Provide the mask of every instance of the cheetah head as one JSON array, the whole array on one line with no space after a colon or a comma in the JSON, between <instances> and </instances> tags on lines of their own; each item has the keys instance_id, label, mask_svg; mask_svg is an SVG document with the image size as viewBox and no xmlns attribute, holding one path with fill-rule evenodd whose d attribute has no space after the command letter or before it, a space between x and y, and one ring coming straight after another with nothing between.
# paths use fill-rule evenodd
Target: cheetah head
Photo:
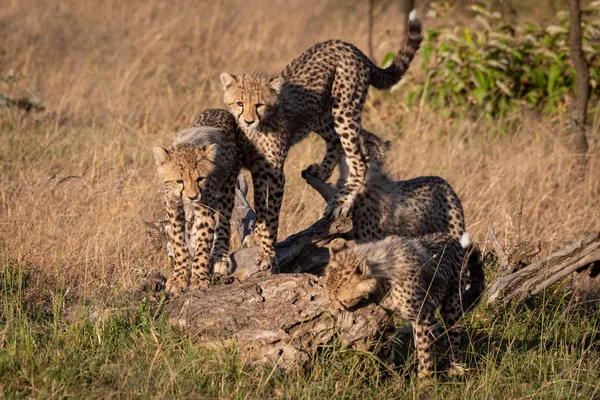
<instances>
[{"instance_id":1,"label":"cheetah head","mask_svg":"<svg viewBox=\"0 0 600 400\"><path fill-rule=\"evenodd\" d=\"M372 274L372 269L365 254L361 253L343 239L335 239L330 245L330 261L325 274L325 288L328 296L332 303L330 309L334 314L343 309L350 309L355 306L375 290L376 284L376 279Z\"/></svg>"},{"instance_id":2,"label":"cheetah head","mask_svg":"<svg viewBox=\"0 0 600 400\"><path fill-rule=\"evenodd\" d=\"M187 144L181 144L171 151L160 147L154 147L153 151L157 165L158 175L166 188L179 196L184 196L193 201L198 201L208 182L208 178L212 173L214 169L214 163L216 155L216 144L212 144L202 147L198 147Z\"/></svg>"},{"instance_id":3,"label":"cheetah head","mask_svg":"<svg viewBox=\"0 0 600 400\"><path fill-rule=\"evenodd\" d=\"M239 126L244 129L254 130L258 128L261 122L267 120L274 110L277 104L279 94L283 86L284 82L283 78L276 78L272 79L266 76L256 72L248 72L239 76L223 73L220 77L224 92L224 102L236 119Z\"/></svg>"},{"instance_id":4,"label":"cheetah head","mask_svg":"<svg viewBox=\"0 0 600 400\"><path fill-rule=\"evenodd\" d=\"M378 136L364 129L360 137L361 150L365 159L371 165L381 168L385 166L387 159L387 153L391 148L391 142L383 140Z\"/></svg>"}]
</instances>

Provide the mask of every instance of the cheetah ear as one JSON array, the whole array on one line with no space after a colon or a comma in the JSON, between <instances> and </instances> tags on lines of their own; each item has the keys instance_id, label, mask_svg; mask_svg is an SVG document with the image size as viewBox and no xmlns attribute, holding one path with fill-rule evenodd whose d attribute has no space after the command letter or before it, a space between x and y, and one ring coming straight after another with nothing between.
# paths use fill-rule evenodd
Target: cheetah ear
<instances>
[{"instance_id":1,"label":"cheetah ear","mask_svg":"<svg viewBox=\"0 0 600 400\"><path fill-rule=\"evenodd\" d=\"M371 268L370 264L368 260L364 260L364 261L360 263L357 267L355 271L355 275L359 276L361 278L365 278L370 272Z\"/></svg>"},{"instance_id":2,"label":"cheetah ear","mask_svg":"<svg viewBox=\"0 0 600 400\"><path fill-rule=\"evenodd\" d=\"M154 146L153 151L155 158L156 163L160 166L171 160L171 157L169 151L161 147L155 147Z\"/></svg>"},{"instance_id":3,"label":"cheetah ear","mask_svg":"<svg viewBox=\"0 0 600 400\"><path fill-rule=\"evenodd\" d=\"M204 154L205 156L211 163L215 161L217 154L217 145L218 144L214 143L203 147Z\"/></svg>"},{"instance_id":4,"label":"cheetah ear","mask_svg":"<svg viewBox=\"0 0 600 400\"><path fill-rule=\"evenodd\" d=\"M237 83L238 83L238 78L234 75L227 73L221 73L220 78L222 85L223 90L226 90L231 86Z\"/></svg>"},{"instance_id":5,"label":"cheetah ear","mask_svg":"<svg viewBox=\"0 0 600 400\"><path fill-rule=\"evenodd\" d=\"M342 251L348 247L348 244L346 240L341 238L338 238L333 240L330 244L329 250L330 254L330 257L334 258L336 254Z\"/></svg>"},{"instance_id":6,"label":"cheetah ear","mask_svg":"<svg viewBox=\"0 0 600 400\"><path fill-rule=\"evenodd\" d=\"M388 152L391 150L392 145L391 141L385 141L384 146L385 151Z\"/></svg>"},{"instance_id":7,"label":"cheetah ear","mask_svg":"<svg viewBox=\"0 0 600 400\"><path fill-rule=\"evenodd\" d=\"M282 88L284 84L284 79L280 77L272 79L269 82L269 87L278 94L280 93Z\"/></svg>"}]
</instances>

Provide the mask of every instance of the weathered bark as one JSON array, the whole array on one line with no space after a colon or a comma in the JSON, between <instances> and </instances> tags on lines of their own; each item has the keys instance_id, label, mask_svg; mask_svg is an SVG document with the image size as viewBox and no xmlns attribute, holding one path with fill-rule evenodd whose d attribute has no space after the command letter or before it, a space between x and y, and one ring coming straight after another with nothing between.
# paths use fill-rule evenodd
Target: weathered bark
<instances>
[{"instance_id":1,"label":"weathered bark","mask_svg":"<svg viewBox=\"0 0 600 400\"><path fill-rule=\"evenodd\" d=\"M576 71L577 75L576 95L570 111L570 117L573 125L574 141L575 150L581 158L581 162L585 164L585 159L588 149L588 143L585 131L589 93L589 77L588 64L584 56L582 48L581 15L580 3L579 0L569 0L569 37L570 57Z\"/></svg>"},{"instance_id":2,"label":"weathered bark","mask_svg":"<svg viewBox=\"0 0 600 400\"><path fill-rule=\"evenodd\" d=\"M600 232L596 232L563 248L540 260L534 262L526 267L514 272L503 274L490 286L488 301L488 305L500 302L506 304L514 300L522 300L538 294L562 278L580 269L600 260Z\"/></svg>"},{"instance_id":3,"label":"weathered bark","mask_svg":"<svg viewBox=\"0 0 600 400\"><path fill-rule=\"evenodd\" d=\"M275 245L278 261L282 272L306 272L322 266L327 263L329 258L327 251L321 248L337 235L349 232L352 228L352 221L347 218L342 218L332 221L322 218L308 228L293 235ZM231 255L234 268L234 275L237 279L244 280L260 272L255 262L258 247L254 246L246 249L241 249Z\"/></svg>"},{"instance_id":4,"label":"weathered bark","mask_svg":"<svg viewBox=\"0 0 600 400\"><path fill-rule=\"evenodd\" d=\"M232 218L231 222L238 233L241 242L244 247L249 247L254 229L256 218L254 211L250 206L247 200L248 185L244 175L239 175L236 190L236 194Z\"/></svg>"},{"instance_id":5,"label":"weathered bark","mask_svg":"<svg viewBox=\"0 0 600 400\"><path fill-rule=\"evenodd\" d=\"M339 189L332 185L323 182L310 174L306 170L302 171L302 176L309 185L321 195L326 202L330 202L328 201L336 195Z\"/></svg>"},{"instance_id":6,"label":"weathered bark","mask_svg":"<svg viewBox=\"0 0 600 400\"><path fill-rule=\"evenodd\" d=\"M327 310L330 304L322 283L317 277L306 274L279 274L268 277L255 278L229 285L220 285L186 294L166 304L163 311L167 313L170 324L185 330L200 344L211 348L228 347L234 344L239 353L240 359L251 365L264 364L275 365L284 369L295 365L298 361L307 359L323 345L330 343L336 334L342 345L350 345L365 348L370 338L376 337L387 325L389 321L385 311L372 303L353 312L343 312L334 319Z\"/></svg>"}]
</instances>

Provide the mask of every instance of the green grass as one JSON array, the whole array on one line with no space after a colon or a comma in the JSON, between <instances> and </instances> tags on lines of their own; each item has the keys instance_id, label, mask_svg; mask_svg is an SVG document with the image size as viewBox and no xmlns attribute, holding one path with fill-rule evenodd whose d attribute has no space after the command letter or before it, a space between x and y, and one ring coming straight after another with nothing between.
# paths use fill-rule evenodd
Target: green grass
<instances>
[{"instance_id":1,"label":"green grass","mask_svg":"<svg viewBox=\"0 0 600 400\"><path fill-rule=\"evenodd\" d=\"M224 397L229 398L434 398L593 398L600 395L598 380L600 357L597 341L599 330L599 314L584 314L570 307L559 293L545 299L540 297L530 304L504 309L491 310L482 308L466 320L469 371L465 379L435 379L427 385L420 384L408 371L414 371L414 365L402 365L390 372L372 355L334 347L323 351L312 361L286 372L244 367L236 356L235 350L220 351L197 348L186 335L171 328L163 318L156 318L154 307L146 302L137 303L126 300L127 296L115 297L105 304L106 313L96 312L82 300L73 298L63 289L35 280L28 266L4 263L0 280L0 397L11 398L91 397L156 398ZM80 311L75 315L67 309L74 305Z\"/></svg>"}]
</instances>

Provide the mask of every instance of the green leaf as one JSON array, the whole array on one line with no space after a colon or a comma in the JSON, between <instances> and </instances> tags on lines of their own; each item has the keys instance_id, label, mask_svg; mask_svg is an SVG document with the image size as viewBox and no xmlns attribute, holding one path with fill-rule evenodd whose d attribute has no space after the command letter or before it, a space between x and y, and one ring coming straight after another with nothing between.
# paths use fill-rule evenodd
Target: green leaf
<instances>
[{"instance_id":1,"label":"green leaf","mask_svg":"<svg viewBox=\"0 0 600 400\"><path fill-rule=\"evenodd\" d=\"M385 68L390 65L394 58L396 54L392 52L388 53L387 53L384 57L381 64L383 68Z\"/></svg>"},{"instance_id":2,"label":"green leaf","mask_svg":"<svg viewBox=\"0 0 600 400\"><path fill-rule=\"evenodd\" d=\"M556 83L561 71L560 70L559 66L555 64L551 64L550 71L548 75L547 92L548 94L552 94L554 92L555 86Z\"/></svg>"},{"instance_id":3,"label":"green leaf","mask_svg":"<svg viewBox=\"0 0 600 400\"><path fill-rule=\"evenodd\" d=\"M422 70L426 70L428 66L431 56L433 52L433 47L430 45L423 47L422 52L423 59L422 66Z\"/></svg>"}]
</instances>

